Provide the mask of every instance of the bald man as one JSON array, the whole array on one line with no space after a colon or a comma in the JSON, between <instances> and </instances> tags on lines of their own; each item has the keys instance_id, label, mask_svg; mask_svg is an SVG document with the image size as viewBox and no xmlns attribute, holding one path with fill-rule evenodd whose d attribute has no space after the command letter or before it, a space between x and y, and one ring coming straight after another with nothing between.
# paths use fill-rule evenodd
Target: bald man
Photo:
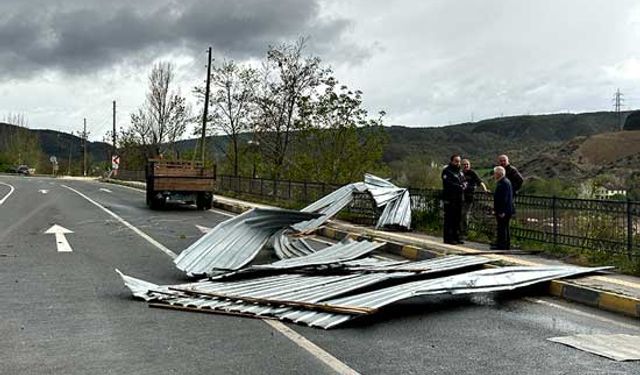
<instances>
[{"instance_id":1,"label":"bald man","mask_svg":"<svg viewBox=\"0 0 640 375\"><path fill-rule=\"evenodd\" d=\"M519 191L523 184L524 179L517 169L510 164L508 156L503 154L503 155L498 156L497 161L499 166L505 169L505 176L511 183L513 190L514 195Z\"/></svg>"}]
</instances>

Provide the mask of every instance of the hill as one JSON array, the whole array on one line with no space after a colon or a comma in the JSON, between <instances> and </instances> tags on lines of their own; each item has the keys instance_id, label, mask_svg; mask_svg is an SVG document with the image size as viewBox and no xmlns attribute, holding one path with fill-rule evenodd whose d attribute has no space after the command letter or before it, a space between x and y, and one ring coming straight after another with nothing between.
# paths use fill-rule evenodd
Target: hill
<instances>
[{"instance_id":1,"label":"hill","mask_svg":"<svg viewBox=\"0 0 640 375\"><path fill-rule=\"evenodd\" d=\"M520 166L521 171L530 176L535 176L543 178L556 178L579 181L604 175L610 175L622 182L634 173L640 171L640 130L624 131L612 132L576 137L558 146L549 147Z\"/></svg>"},{"instance_id":2,"label":"hill","mask_svg":"<svg viewBox=\"0 0 640 375\"><path fill-rule=\"evenodd\" d=\"M53 130L32 129L26 128L20 128L28 133L28 136L36 138L42 152L42 160L40 169L44 168L48 169L48 160L50 156L56 156L61 166L66 166L70 157L72 162L82 160L82 140L80 137L70 134ZM110 159L111 145L101 142L88 142L87 146L88 160L94 162L106 162ZM0 122L0 147L4 147L5 143L19 128L17 126ZM17 160L12 163L17 163Z\"/></svg>"}]
</instances>

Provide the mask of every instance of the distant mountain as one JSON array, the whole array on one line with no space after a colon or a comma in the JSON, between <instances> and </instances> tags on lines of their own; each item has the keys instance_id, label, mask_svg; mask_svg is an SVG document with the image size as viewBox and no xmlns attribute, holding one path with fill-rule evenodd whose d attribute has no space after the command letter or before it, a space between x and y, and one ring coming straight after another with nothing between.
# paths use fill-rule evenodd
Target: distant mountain
<instances>
[{"instance_id":1,"label":"distant mountain","mask_svg":"<svg viewBox=\"0 0 640 375\"><path fill-rule=\"evenodd\" d=\"M448 156L454 153L460 153L482 164L491 165L499 153L507 153L513 161L522 162L529 160L531 156L552 145L558 145L578 136L585 136L618 130L617 115L613 112L595 112L593 113L515 116L490 119L477 122L440 127L421 128L397 126L388 127L390 142L385 152L384 158L386 162L403 159L411 155L422 155L443 163L448 161Z\"/></svg>"},{"instance_id":2,"label":"distant mountain","mask_svg":"<svg viewBox=\"0 0 640 375\"><path fill-rule=\"evenodd\" d=\"M67 160L70 155L72 160L81 160L83 155L82 152L82 140L80 137L70 134L53 130L32 129L26 128L28 132L38 139L42 151L47 160L51 156L55 156L60 160ZM94 162L104 162L110 159L111 146L103 142L87 142L87 152L89 159ZM14 125L0 122L0 140L5 139L18 127Z\"/></svg>"},{"instance_id":3,"label":"distant mountain","mask_svg":"<svg viewBox=\"0 0 640 375\"><path fill-rule=\"evenodd\" d=\"M419 127L389 126L385 128L389 138L389 142L382 159L388 163L414 157L431 160L440 163L446 163L451 153L460 153L471 158L476 167L492 166L498 154L507 153L515 165L540 176L556 176L565 173L565 165L559 162L563 148L573 147L571 142L580 142L581 138L593 136L597 134L614 132L619 128L616 112L594 112L592 113L513 116L490 119L477 122L438 127ZM39 139L43 151L47 156L55 155L59 158L68 158L70 150L72 159L78 160L82 158L81 139L76 136L52 130L29 129L31 133ZM88 151L93 161L108 161L110 153L110 145L100 142L88 142ZM207 137L207 148L219 157L228 144L225 136ZM576 164L576 172L590 164L600 164L604 162L594 156L597 151L583 151L591 157L584 160L582 164ZM197 139L186 139L178 142L177 149L181 152L196 149ZM0 140L13 125L0 123ZM595 146L584 145L584 150L592 148L597 150L600 141L595 141ZM251 139L251 134L243 134L242 143ZM547 173L540 169L549 167Z\"/></svg>"}]
</instances>

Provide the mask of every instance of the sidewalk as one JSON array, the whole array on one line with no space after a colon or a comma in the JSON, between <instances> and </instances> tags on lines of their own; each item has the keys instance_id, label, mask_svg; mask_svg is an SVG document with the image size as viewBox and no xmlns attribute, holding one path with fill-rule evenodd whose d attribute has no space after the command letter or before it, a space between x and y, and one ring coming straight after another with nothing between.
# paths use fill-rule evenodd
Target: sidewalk
<instances>
[{"instance_id":1,"label":"sidewalk","mask_svg":"<svg viewBox=\"0 0 640 375\"><path fill-rule=\"evenodd\" d=\"M567 265L560 260L529 254L501 254L491 251L487 244L467 242L463 245L452 245L444 244L441 238L414 232L389 232L331 219L326 225L318 230L318 234L328 238L339 240L345 237L374 239L387 242L386 251L414 260L449 254L478 254L490 258L503 265L539 266L544 265ZM587 276L566 280L555 280L549 283L549 294L571 301L637 318L640 318L640 278L613 272L604 275ZM236 213L240 213L255 207L269 208L270 206L214 195L214 207ZM107 182L144 189L144 183L109 180Z\"/></svg>"}]
</instances>

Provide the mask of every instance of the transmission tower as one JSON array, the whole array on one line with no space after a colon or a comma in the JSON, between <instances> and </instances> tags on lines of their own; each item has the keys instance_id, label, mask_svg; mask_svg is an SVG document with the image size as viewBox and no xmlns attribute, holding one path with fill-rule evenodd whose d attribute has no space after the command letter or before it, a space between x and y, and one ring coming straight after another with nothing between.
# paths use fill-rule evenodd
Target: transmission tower
<instances>
[{"instance_id":1,"label":"transmission tower","mask_svg":"<svg viewBox=\"0 0 640 375\"><path fill-rule=\"evenodd\" d=\"M623 130L622 118L621 107L622 109L623 99L623 95L618 88L616 92L614 95L614 106L619 130Z\"/></svg>"}]
</instances>

